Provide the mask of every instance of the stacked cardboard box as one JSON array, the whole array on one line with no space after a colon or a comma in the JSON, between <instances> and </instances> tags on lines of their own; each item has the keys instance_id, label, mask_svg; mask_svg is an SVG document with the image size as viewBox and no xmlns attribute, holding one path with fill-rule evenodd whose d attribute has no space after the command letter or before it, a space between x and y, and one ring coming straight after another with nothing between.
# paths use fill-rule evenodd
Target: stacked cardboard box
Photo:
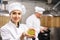
<instances>
[{"instance_id":1,"label":"stacked cardboard box","mask_svg":"<svg viewBox=\"0 0 60 40\"><path fill-rule=\"evenodd\" d=\"M9 21L9 17L7 16L0 16L0 27L1 27L7 23Z\"/></svg>"},{"instance_id":2,"label":"stacked cardboard box","mask_svg":"<svg viewBox=\"0 0 60 40\"><path fill-rule=\"evenodd\" d=\"M60 27L60 16L42 16L41 19L41 26L52 27Z\"/></svg>"}]
</instances>

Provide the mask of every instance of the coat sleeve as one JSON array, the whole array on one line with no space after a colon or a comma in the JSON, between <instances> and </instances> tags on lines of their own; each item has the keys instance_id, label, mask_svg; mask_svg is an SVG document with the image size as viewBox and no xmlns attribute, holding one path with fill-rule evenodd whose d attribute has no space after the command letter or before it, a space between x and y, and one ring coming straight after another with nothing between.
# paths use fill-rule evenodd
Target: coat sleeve
<instances>
[{"instance_id":1,"label":"coat sleeve","mask_svg":"<svg viewBox=\"0 0 60 40\"><path fill-rule=\"evenodd\" d=\"M19 40L17 38L15 39L12 37L10 32L8 31L10 30L5 29L1 29L1 34L2 40Z\"/></svg>"}]
</instances>

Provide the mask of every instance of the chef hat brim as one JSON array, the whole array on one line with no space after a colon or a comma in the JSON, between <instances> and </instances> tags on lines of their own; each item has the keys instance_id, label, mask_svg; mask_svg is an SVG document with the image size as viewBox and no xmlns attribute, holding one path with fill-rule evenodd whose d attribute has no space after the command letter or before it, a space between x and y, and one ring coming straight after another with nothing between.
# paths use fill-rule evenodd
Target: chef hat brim
<instances>
[{"instance_id":1,"label":"chef hat brim","mask_svg":"<svg viewBox=\"0 0 60 40\"><path fill-rule=\"evenodd\" d=\"M7 8L8 12L10 13L14 10L20 10L24 16L25 12L26 14L26 10L25 6L18 2L14 2L9 4L8 3Z\"/></svg>"}]
</instances>

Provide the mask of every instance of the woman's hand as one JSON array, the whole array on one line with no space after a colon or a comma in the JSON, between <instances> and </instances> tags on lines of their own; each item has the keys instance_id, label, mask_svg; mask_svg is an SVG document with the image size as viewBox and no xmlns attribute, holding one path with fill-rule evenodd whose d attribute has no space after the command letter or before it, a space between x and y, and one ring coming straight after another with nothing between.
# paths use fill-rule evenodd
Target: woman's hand
<instances>
[{"instance_id":1,"label":"woman's hand","mask_svg":"<svg viewBox=\"0 0 60 40\"><path fill-rule=\"evenodd\" d=\"M27 36L25 37L31 38L35 38L35 30L32 28L28 29L28 30L25 35Z\"/></svg>"}]
</instances>

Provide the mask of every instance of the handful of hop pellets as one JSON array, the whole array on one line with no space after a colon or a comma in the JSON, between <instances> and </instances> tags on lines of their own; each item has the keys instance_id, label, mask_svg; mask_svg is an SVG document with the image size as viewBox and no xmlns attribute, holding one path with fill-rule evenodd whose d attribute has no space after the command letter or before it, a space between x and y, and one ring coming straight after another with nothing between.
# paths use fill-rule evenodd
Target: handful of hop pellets
<instances>
[{"instance_id":1,"label":"handful of hop pellets","mask_svg":"<svg viewBox=\"0 0 60 40\"><path fill-rule=\"evenodd\" d=\"M34 29L30 29L26 32L30 35L35 35L35 30Z\"/></svg>"}]
</instances>

